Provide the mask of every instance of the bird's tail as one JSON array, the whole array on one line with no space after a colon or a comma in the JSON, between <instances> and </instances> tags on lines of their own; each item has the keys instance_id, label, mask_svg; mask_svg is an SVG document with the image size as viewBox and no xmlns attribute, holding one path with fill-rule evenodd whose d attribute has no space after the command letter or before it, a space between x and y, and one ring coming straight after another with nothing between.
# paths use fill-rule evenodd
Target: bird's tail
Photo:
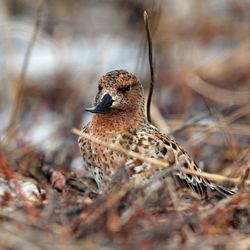
<instances>
[{"instance_id":1,"label":"bird's tail","mask_svg":"<svg viewBox=\"0 0 250 250\"><path fill-rule=\"evenodd\" d=\"M213 184L212 187L209 187L213 190L211 191L216 191L221 198L225 198L231 195L235 194L235 192L229 189L222 186Z\"/></svg>"}]
</instances>

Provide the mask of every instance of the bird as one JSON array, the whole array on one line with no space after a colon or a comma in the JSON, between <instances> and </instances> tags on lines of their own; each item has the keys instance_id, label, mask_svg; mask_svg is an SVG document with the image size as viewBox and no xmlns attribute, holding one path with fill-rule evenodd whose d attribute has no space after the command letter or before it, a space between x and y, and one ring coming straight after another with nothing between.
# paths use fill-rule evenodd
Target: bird
<instances>
[{"instance_id":1,"label":"bird","mask_svg":"<svg viewBox=\"0 0 250 250\"><path fill-rule=\"evenodd\" d=\"M174 139L163 133L149 122L145 114L145 100L143 86L135 75L125 70L120 69L111 71L102 76L98 83L98 90L93 107L84 109L87 111L93 113L92 119L81 131L108 144L118 145L128 151L132 151L143 156L166 162L166 165L175 166L174 176L177 181L202 198L207 197L208 191L215 192L217 196L222 198L233 194L234 192L222 186L216 184L204 177L183 173L180 169L187 169L200 172L202 171L191 157ZM130 157L122 153L100 145L84 138L80 136L78 141L85 168L96 182L100 193L106 192L109 184L122 165L129 172L129 177L142 176L142 181L151 177L143 174L152 168L152 164L136 159Z\"/></svg>"}]
</instances>

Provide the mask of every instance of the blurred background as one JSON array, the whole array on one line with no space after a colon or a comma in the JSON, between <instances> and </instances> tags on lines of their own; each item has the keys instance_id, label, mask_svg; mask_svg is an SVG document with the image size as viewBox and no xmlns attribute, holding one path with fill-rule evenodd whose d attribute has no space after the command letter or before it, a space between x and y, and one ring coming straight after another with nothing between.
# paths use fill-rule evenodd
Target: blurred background
<instances>
[{"instance_id":1,"label":"blurred background","mask_svg":"<svg viewBox=\"0 0 250 250\"><path fill-rule=\"evenodd\" d=\"M13 164L18 168L18 160L23 148L45 155L46 160L52 162L55 168L64 168L76 170L81 168L81 160L76 137L70 133L73 127L80 128L91 119L91 115L85 112L84 108L91 106L97 87L98 79L108 71L116 69L126 69L137 75L143 84L147 93L150 78L145 31L143 20L143 11L147 9L153 45L155 77L155 87L153 96L152 119L154 124L177 139L207 171L221 172L227 175L236 175L242 166L241 161L249 153L250 121L250 0L218 0L202 1L198 0L126 1L55 0L51 1L6 0L0 2L0 128L1 141L5 140L7 128L15 127L7 146ZM26 70L23 71L25 56L32 42ZM37 37L32 39L35 30Z\"/></svg>"}]
</instances>

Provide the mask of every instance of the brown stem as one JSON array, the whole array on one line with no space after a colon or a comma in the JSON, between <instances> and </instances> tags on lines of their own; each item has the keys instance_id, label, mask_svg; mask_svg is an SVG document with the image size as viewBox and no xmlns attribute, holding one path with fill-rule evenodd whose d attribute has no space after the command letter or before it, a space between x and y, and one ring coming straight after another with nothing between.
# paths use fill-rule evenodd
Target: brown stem
<instances>
[{"instance_id":1,"label":"brown stem","mask_svg":"<svg viewBox=\"0 0 250 250\"><path fill-rule=\"evenodd\" d=\"M22 65L20 76L17 87L16 92L16 96L13 110L12 111L10 120L6 130L6 136L4 142L7 143L12 138L14 133L16 129L16 124L18 117L18 113L19 115L22 106L24 83L30 58L34 45L36 41L37 35L40 27L42 11L44 6L45 0L40 0L38 7L37 6L36 16L33 33L26 52L25 54L24 61Z\"/></svg>"},{"instance_id":2,"label":"brown stem","mask_svg":"<svg viewBox=\"0 0 250 250\"><path fill-rule=\"evenodd\" d=\"M154 85L154 76L153 59L152 46L152 42L149 28L148 21L148 16L146 11L144 11L144 20L146 31L147 38L148 44L148 54L150 70L150 76L151 78L150 83L150 87L147 102L147 118L150 123L151 121L150 108Z\"/></svg>"}]
</instances>

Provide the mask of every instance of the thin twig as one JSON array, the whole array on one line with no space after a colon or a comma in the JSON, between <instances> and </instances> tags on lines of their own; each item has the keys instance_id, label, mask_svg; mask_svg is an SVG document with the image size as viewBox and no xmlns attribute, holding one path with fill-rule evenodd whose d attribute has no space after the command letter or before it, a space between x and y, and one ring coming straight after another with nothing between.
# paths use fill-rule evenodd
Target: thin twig
<instances>
[{"instance_id":1,"label":"thin twig","mask_svg":"<svg viewBox=\"0 0 250 250\"><path fill-rule=\"evenodd\" d=\"M250 172L250 166L248 167L247 167L243 174L241 178L241 181L239 187L240 190L244 188L245 186L246 180L248 179Z\"/></svg>"},{"instance_id":2,"label":"thin twig","mask_svg":"<svg viewBox=\"0 0 250 250\"><path fill-rule=\"evenodd\" d=\"M5 143L7 143L12 137L16 129L16 124L18 117L18 113L19 115L22 106L23 96L24 84L27 71L29 64L30 57L36 40L41 23L41 18L45 0L40 0L40 1L37 8L35 21L33 33L28 45L24 58L24 60L22 66L20 75L20 79L19 79L16 91L16 95L14 107L11 116L8 126L6 130L6 135L4 139Z\"/></svg>"},{"instance_id":3,"label":"thin twig","mask_svg":"<svg viewBox=\"0 0 250 250\"><path fill-rule=\"evenodd\" d=\"M215 125L216 124L212 124L208 126L200 125L202 126L192 126L185 128L191 131L195 129L196 132L203 132L203 133L207 132L212 133L216 133L221 132L220 130L221 128L219 124ZM250 133L249 126L245 125L235 124L237 125L230 125L230 130L231 134L236 135L242 135L250 137Z\"/></svg>"},{"instance_id":4,"label":"thin twig","mask_svg":"<svg viewBox=\"0 0 250 250\"><path fill-rule=\"evenodd\" d=\"M237 149L234 136L233 135L231 132L229 125L226 120L226 119L222 114L222 113L218 111L215 107L212 107L208 100L207 101L205 97L203 98L206 105L213 118L215 118L215 126L218 126L223 138L224 138L225 144L229 146L233 154L236 155L237 151Z\"/></svg>"},{"instance_id":5,"label":"thin twig","mask_svg":"<svg viewBox=\"0 0 250 250\"><path fill-rule=\"evenodd\" d=\"M94 210L92 214L89 216L88 217L84 223L86 224L90 224L97 220L104 212L118 204L118 201L127 194L130 189L135 185L135 180L133 179L131 179L128 183L124 184L121 189L117 189L112 195L107 196L107 198L105 202L99 208Z\"/></svg>"},{"instance_id":6,"label":"thin twig","mask_svg":"<svg viewBox=\"0 0 250 250\"><path fill-rule=\"evenodd\" d=\"M250 92L248 91L240 91L230 90L215 86L204 80L198 75L194 74L192 74L187 77L186 81L188 86L198 93L210 99L219 103L226 104L228 105L230 99L230 103L232 103L240 105L245 104L249 104L250 100L249 95L250 97Z\"/></svg>"},{"instance_id":7,"label":"thin twig","mask_svg":"<svg viewBox=\"0 0 250 250\"><path fill-rule=\"evenodd\" d=\"M176 134L181 132L186 129L192 127L201 126L197 123L207 118L211 115L211 113L207 111L204 111L203 113L196 115L192 117L187 120L181 125L178 128L174 129L167 134L173 135L177 135ZM235 111L230 115L229 116L224 118L228 125L232 123L236 120L250 113L250 105L246 105L248 106L244 106ZM234 107L234 105L232 105L232 106L218 110L218 112L223 113L230 109Z\"/></svg>"},{"instance_id":8,"label":"thin twig","mask_svg":"<svg viewBox=\"0 0 250 250\"><path fill-rule=\"evenodd\" d=\"M151 105L152 116L151 116L153 124L162 131L167 134L169 134L171 130L169 126L164 118L161 113L158 107L153 103Z\"/></svg>"},{"instance_id":9,"label":"thin twig","mask_svg":"<svg viewBox=\"0 0 250 250\"><path fill-rule=\"evenodd\" d=\"M154 76L153 59L152 46L152 42L149 28L148 21L148 16L146 11L144 11L144 20L146 31L147 38L148 44L148 54L150 70L150 87L147 102L147 118L150 123L151 121L150 108L151 102L154 86Z\"/></svg>"},{"instance_id":10,"label":"thin twig","mask_svg":"<svg viewBox=\"0 0 250 250\"><path fill-rule=\"evenodd\" d=\"M122 153L130 157L132 157L143 161L154 165L163 167L165 168L173 166L169 164L169 163L151 158L145 157L132 151L128 151L121 147L117 145L113 144L109 144L99 139L93 137L87 134L82 132L79 130L73 127L72 132L74 134L80 136L95 143L108 148ZM224 175L213 174L205 172L200 172L182 168L181 168L177 171L180 171L187 174L190 174L206 178L213 181L220 182L231 182L237 184L241 183L241 179L239 178L233 178L222 176ZM250 180L246 180L245 183L246 185L250 185Z\"/></svg>"},{"instance_id":11,"label":"thin twig","mask_svg":"<svg viewBox=\"0 0 250 250\"><path fill-rule=\"evenodd\" d=\"M198 126L198 122L210 116L209 112L204 112L206 113L199 114L195 116L192 117L183 123L182 125L168 133L170 135L174 135L181 132L186 129L192 127Z\"/></svg>"}]
</instances>

